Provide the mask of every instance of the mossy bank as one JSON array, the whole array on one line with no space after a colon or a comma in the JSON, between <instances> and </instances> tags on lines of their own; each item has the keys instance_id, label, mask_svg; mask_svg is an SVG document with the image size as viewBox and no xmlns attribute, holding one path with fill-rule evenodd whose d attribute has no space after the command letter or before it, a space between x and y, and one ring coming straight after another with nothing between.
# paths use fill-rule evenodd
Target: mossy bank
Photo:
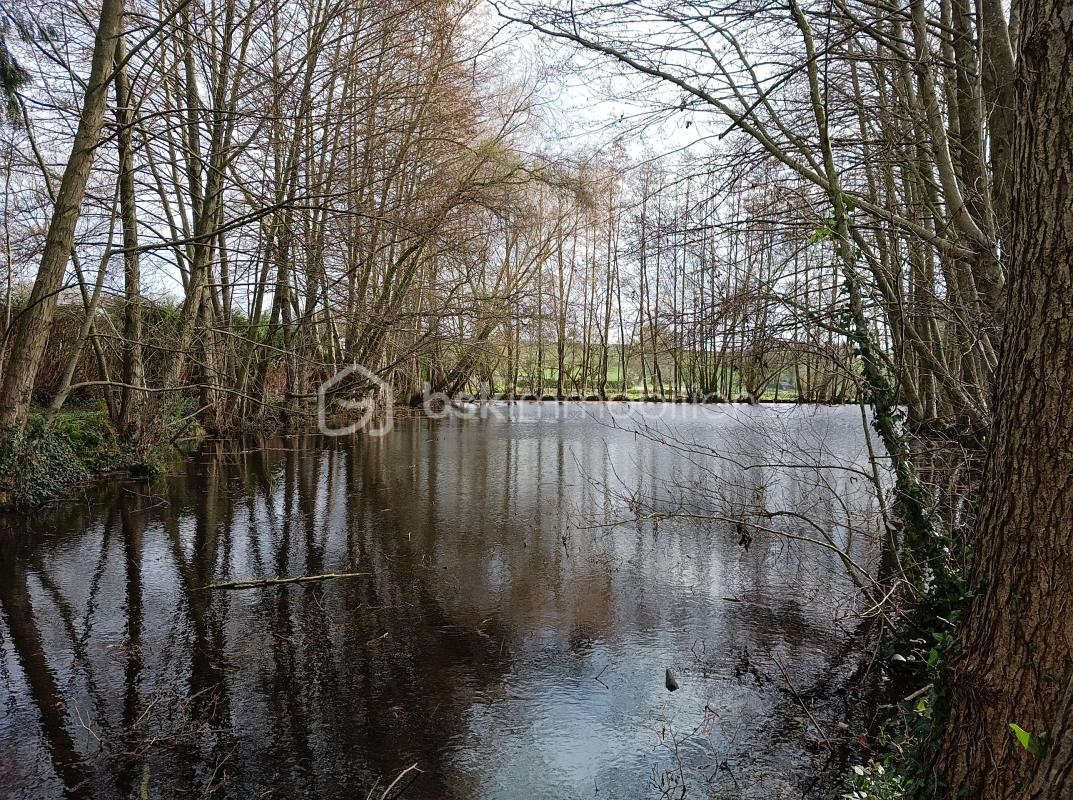
<instances>
[{"instance_id":1,"label":"mossy bank","mask_svg":"<svg viewBox=\"0 0 1073 800\"><path fill-rule=\"evenodd\" d=\"M140 446L123 441L117 434L106 413L93 410L73 410L58 414L48 421L44 414L34 414L25 428L0 430L0 512L24 512L69 494L74 487L93 476L110 473L125 473L133 476L152 477L161 472L166 448L154 445Z\"/></svg>"}]
</instances>

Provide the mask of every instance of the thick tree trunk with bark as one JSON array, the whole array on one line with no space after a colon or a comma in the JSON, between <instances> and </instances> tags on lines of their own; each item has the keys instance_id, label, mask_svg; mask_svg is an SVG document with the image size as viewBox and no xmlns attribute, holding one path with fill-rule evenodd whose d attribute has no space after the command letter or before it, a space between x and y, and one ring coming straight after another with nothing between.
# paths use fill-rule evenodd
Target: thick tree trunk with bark
<instances>
[{"instance_id":1,"label":"thick tree trunk with bark","mask_svg":"<svg viewBox=\"0 0 1073 800\"><path fill-rule=\"evenodd\" d=\"M0 426L22 426L27 420L35 380L48 337L71 250L94 155L99 141L107 101L110 72L123 13L123 0L103 0L83 108L71 151L56 199L36 280L11 353L0 394Z\"/></svg>"},{"instance_id":2,"label":"thick tree trunk with bark","mask_svg":"<svg viewBox=\"0 0 1073 800\"><path fill-rule=\"evenodd\" d=\"M963 626L961 657L950 680L953 695L940 766L948 782L948 797L1053 799L1073 797L1073 535L1073 403L1067 395L1073 381L1073 80L1073 3L1069 0L1030 0L1023 5L1023 40L1017 79L1020 113L1014 137L1011 209L1011 250L1005 332L998 370L993 435L984 481L984 500L975 540L974 597ZM1021 747L1009 728L1011 723L1050 741L1041 757Z\"/></svg>"}]
</instances>

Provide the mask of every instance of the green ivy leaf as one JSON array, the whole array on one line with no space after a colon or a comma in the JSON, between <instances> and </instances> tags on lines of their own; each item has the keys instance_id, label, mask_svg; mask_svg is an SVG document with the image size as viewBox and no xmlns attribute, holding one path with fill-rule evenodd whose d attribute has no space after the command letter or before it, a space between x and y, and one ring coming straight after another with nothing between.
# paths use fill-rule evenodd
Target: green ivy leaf
<instances>
[{"instance_id":1,"label":"green ivy leaf","mask_svg":"<svg viewBox=\"0 0 1073 800\"><path fill-rule=\"evenodd\" d=\"M1042 757L1046 748L1046 735L1037 736L1025 730L1015 723L1009 723L1009 727L1013 732L1019 743L1032 755L1038 757Z\"/></svg>"}]
</instances>

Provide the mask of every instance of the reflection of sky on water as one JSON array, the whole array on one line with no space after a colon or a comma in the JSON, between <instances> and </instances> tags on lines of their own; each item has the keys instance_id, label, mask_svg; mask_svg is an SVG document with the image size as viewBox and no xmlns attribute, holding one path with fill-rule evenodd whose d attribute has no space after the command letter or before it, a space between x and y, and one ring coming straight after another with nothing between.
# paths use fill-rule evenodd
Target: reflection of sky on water
<instances>
[{"instance_id":1,"label":"reflection of sky on water","mask_svg":"<svg viewBox=\"0 0 1073 800\"><path fill-rule=\"evenodd\" d=\"M0 788L15 797L120 795L136 792L147 774L153 796L185 796L191 790L245 799L272 790L281 796L360 797L413 762L422 770L406 798L658 797L678 769L691 786L746 796L775 797L784 776L809 765L803 734L794 747L773 747L772 715L785 699L771 679L777 656L801 687L837 668L845 636L831 615L851 590L834 554L767 535L743 550L729 525L695 520L599 525L627 519L631 498L659 508L714 513L756 505L806 513L842 544L849 534L844 514L868 510L867 489L858 478L816 464L866 463L858 410L666 406L645 436L635 432L637 417L620 415L615 430L602 406L521 405L466 421L401 420L392 436L377 440L278 439L207 446L150 493L134 484L104 486L93 502L50 511L0 534ZM214 581L330 571L368 571L371 576L310 586L233 592L201 591ZM788 470L748 470L740 465L793 461ZM679 692L663 688L668 666L678 675ZM718 452L698 454L697 442Z\"/></svg>"}]
</instances>

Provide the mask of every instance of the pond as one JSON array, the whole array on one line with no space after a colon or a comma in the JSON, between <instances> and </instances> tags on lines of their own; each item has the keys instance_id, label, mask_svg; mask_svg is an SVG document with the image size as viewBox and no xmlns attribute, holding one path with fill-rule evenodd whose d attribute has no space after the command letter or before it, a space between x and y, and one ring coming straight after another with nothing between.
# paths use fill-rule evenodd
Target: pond
<instances>
[{"instance_id":1,"label":"pond","mask_svg":"<svg viewBox=\"0 0 1073 800\"><path fill-rule=\"evenodd\" d=\"M78 500L0 522L0 796L19 798L75 797L500 798L801 797L830 752L807 710L810 695L851 669L858 596L835 545L865 570L873 568L876 507L860 408L520 403L494 404L445 419L403 418L382 438L299 436L207 442L153 484L111 481L88 487ZM221 582L326 573L360 573L313 583L240 589L206 588ZM667 669L680 688L669 692Z\"/></svg>"}]
</instances>

